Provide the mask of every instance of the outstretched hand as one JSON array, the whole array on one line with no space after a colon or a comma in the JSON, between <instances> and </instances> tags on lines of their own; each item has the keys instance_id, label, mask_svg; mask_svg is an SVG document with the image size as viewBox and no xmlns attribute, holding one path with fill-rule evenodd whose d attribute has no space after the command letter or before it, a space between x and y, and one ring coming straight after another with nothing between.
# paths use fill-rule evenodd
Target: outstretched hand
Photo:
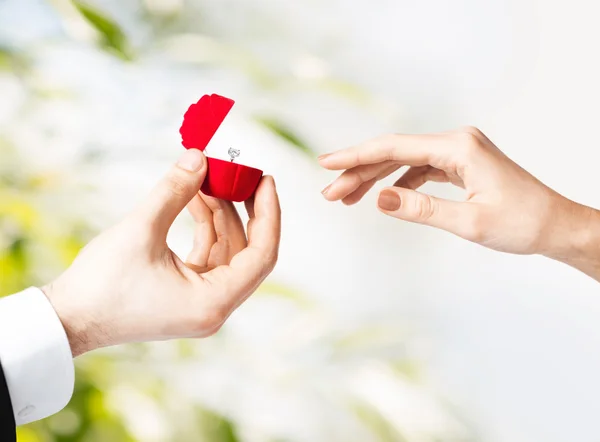
<instances>
[{"instance_id":1,"label":"outstretched hand","mask_svg":"<svg viewBox=\"0 0 600 442\"><path fill-rule=\"evenodd\" d=\"M344 172L322 191L326 199L351 204L358 202L376 183L404 166L409 167L394 185L379 191L378 208L387 215L403 220L427 225L445 230L466 239L496 250L518 254L542 254L568 263L599 279L600 275L600 253L591 245L600 243L600 216L598 211L571 201L549 188L506 156L479 129L468 127L456 131L435 134L413 135L397 134L382 136L359 145L321 156L319 160L323 168ZM429 181L449 183L462 188L467 192L465 201L451 201L420 192L418 188Z\"/></svg>"}]
</instances>

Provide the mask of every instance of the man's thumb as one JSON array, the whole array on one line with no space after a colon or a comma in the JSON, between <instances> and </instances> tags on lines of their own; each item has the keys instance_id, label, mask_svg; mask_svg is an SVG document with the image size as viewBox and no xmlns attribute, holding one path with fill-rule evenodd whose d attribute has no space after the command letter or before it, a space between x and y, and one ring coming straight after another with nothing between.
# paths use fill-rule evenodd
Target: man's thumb
<instances>
[{"instance_id":1,"label":"man's thumb","mask_svg":"<svg viewBox=\"0 0 600 442\"><path fill-rule=\"evenodd\" d=\"M188 149L181 156L177 162L153 190L142 207L142 212L147 221L162 234L166 235L170 227L178 215L198 192L205 178L207 169L207 162L203 153L197 149Z\"/></svg>"},{"instance_id":2,"label":"man's thumb","mask_svg":"<svg viewBox=\"0 0 600 442\"><path fill-rule=\"evenodd\" d=\"M458 235L462 235L462 225L466 218L467 212L471 209L467 203L456 202L442 199L409 189L396 187L390 187L382 190L379 195L377 204L379 209L386 214L407 221L427 225L445 230Z\"/></svg>"}]
</instances>

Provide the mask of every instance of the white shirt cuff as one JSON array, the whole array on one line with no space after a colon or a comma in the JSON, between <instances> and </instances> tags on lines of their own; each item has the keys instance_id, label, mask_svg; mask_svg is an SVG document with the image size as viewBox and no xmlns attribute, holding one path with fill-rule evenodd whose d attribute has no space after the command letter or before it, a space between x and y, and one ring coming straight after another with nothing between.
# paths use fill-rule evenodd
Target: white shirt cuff
<instances>
[{"instance_id":1,"label":"white shirt cuff","mask_svg":"<svg viewBox=\"0 0 600 442\"><path fill-rule=\"evenodd\" d=\"M70 346L64 329L61 322L48 299L40 289L32 287L19 293L0 299L0 359L10 394L16 424L20 425L44 418L57 412L66 406L72 396L74 385L74 366Z\"/></svg>"}]
</instances>

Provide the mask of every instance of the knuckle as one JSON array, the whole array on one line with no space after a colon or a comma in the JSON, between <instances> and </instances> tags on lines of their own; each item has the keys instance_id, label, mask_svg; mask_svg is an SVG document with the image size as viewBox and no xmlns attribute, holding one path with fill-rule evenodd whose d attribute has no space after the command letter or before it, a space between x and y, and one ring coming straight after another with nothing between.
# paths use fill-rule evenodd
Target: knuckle
<instances>
[{"instance_id":1,"label":"knuckle","mask_svg":"<svg viewBox=\"0 0 600 442\"><path fill-rule=\"evenodd\" d=\"M372 165L368 165L357 168L356 173L357 176L355 180L355 185L359 186L373 178L372 177L372 169L373 169Z\"/></svg>"},{"instance_id":2,"label":"knuckle","mask_svg":"<svg viewBox=\"0 0 600 442\"><path fill-rule=\"evenodd\" d=\"M229 314L229 309L224 305L213 304L204 309L199 316L196 316L190 319L190 329L194 335L203 336L211 335L217 332L222 326Z\"/></svg>"},{"instance_id":3,"label":"knuckle","mask_svg":"<svg viewBox=\"0 0 600 442\"><path fill-rule=\"evenodd\" d=\"M223 321L219 323L218 323L211 328L207 328L203 334L203 337L209 337L214 335L221 329L224 324L224 321Z\"/></svg>"},{"instance_id":4,"label":"knuckle","mask_svg":"<svg viewBox=\"0 0 600 442\"><path fill-rule=\"evenodd\" d=\"M458 138L462 145L470 147L475 147L479 146L480 142L478 137L474 134L470 132L461 132L458 134Z\"/></svg>"},{"instance_id":5,"label":"knuckle","mask_svg":"<svg viewBox=\"0 0 600 442\"><path fill-rule=\"evenodd\" d=\"M468 132L461 132L457 134L458 146L462 152L464 156L468 158L478 153L482 147L480 139L472 133Z\"/></svg>"},{"instance_id":6,"label":"knuckle","mask_svg":"<svg viewBox=\"0 0 600 442\"><path fill-rule=\"evenodd\" d=\"M410 217L414 219L423 222L428 220L435 215L436 206L433 200L430 196L423 194L416 194L411 200L408 208Z\"/></svg>"},{"instance_id":7,"label":"knuckle","mask_svg":"<svg viewBox=\"0 0 600 442\"><path fill-rule=\"evenodd\" d=\"M425 221L433 217L435 213L435 208L436 206L433 201L431 197L427 195L423 195L422 197L417 199L418 203L417 205L418 215L421 220Z\"/></svg>"},{"instance_id":8,"label":"knuckle","mask_svg":"<svg viewBox=\"0 0 600 442\"><path fill-rule=\"evenodd\" d=\"M468 125L469 126L464 126L460 128L460 131L464 133L469 133L476 136L482 136L483 134L483 132L479 129L477 127Z\"/></svg>"},{"instance_id":9,"label":"knuckle","mask_svg":"<svg viewBox=\"0 0 600 442\"><path fill-rule=\"evenodd\" d=\"M348 171L344 172L344 176L343 181L349 186L356 187L360 185L362 183L362 179L360 171L356 170L357 171Z\"/></svg>"},{"instance_id":10,"label":"knuckle","mask_svg":"<svg viewBox=\"0 0 600 442\"><path fill-rule=\"evenodd\" d=\"M221 329L222 325L223 324L210 328L202 328L192 329L190 335L195 338L206 338L210 337L214 335Z\"/></svg>"},{"instance_id":11,"label":"knuckle","mask_svg":"<svg viewBox=\"0 0 600 442\"><path fill-rule=\"evenodd\" d=\"M382 161L389 161L394 160L396 148L397 143L400 136L399 134L390 133L383 135L378 138L378 143L383 153Z\"/></svg>"},{"instance_id":12,"label":"knuckle","mask_svg":"<svg viewBox=\"0 0 600 442\"><path fill-rule=\"evenodd\" d=\"M278 260L278 256L279 254L278 249L274 251L270 252L265 255L265 263L264 267L265 271L266 274L270 274L274 269Z\"/></svg>"}]
</instances>

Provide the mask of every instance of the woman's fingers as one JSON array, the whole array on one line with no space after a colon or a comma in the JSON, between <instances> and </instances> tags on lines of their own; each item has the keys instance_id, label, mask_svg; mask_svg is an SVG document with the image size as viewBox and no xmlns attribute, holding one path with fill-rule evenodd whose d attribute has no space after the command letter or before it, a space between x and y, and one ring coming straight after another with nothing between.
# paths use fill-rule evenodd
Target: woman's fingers
<instances>
[{"instance_id":1,"label":"woman's fingers","mask_svg":"<svg viewBox=\"0 0 600 442\"><path fill-rule=\"evenodd\" d=\"M346 205L353 205L359 202L370 189L376 184L377 180L373 179L362 184L353 192L342 199L342 203Z\"/></svg>"},{"instance_id":2,"label":"woman's fingers","mask_svg":"<svg viewBox=\"0 0 600 442\"><path fill-rule=\"evenodd\" d=\"M477 205L469 202L457 202L435 197L410 189L399 187L387 187L380 192L377 205L380 211L390 216L407 221L427 225L448 231L469 240L473 240L472 226L479 215L479 209Z\"/></svg>"},{"instance_id":3,"label":"woman's fingers","mask_svg":"<svg viewBox=\"0 0 600 442\"><path fill-rule=\"evenodd\" d=\"M443 168L457 153L455 147L464 141L463 134L451 133L453 134L434 134L418 135L398 134L386 135L373 139L362 144L319 157L319 162L322 167L332 170L352 169L358 166L382 163L388 161L414 166L420 166L431 165L438 168Z\"/></svg>"},{"instance_id":4,"label":"woman's fingers","mask_svg":"<svg viewBox=\"0 0 600 442\"><path fill-rule=\"evenodd\" d=\"M366 183L373 181L373 183L388 176L401 167L401 164L390 161L386 161L382 163L358 166L345 171L321 192L328 201L335 201L343 199L349 196L359 189L363 190L366 186L362 186Z\"/></svg>"},{"instance_id":5,"label":"woman's fingers","mask_svg":"<svg viewBox=\"0 0 600 442\"><path fill-rule=\"evenodd\" d=\"M430 166L423 166L419 167L410 167L394 184L395 187L403 187L409 189L416 190L429 181L443 183L450 183L458 187L465 188L463 180L456 173L448 173L439 169L434 168Z\"/></svg>"},{"instance_id":6,"label":"woman's fingers","mask_svg":"<svg viewBox=\"0 0 600 442\"><path fill-rule=\"evenodd\" d=\"M488 139L475 128L461 128L460 130L436 134L413 135L401 134L387 135L373 139L362 144L319 157L320 166L332 170L345 170L341 175L322 191L326 199L330 201L342 200L346 204L353 204L359 201L372 187L376 181L392 173L404 165L412 166L396 183L396 187L417 188L429 181L448 182L464 188L463 180L459 175L461 168L469 158L473 159L473 152L478 152L481 143Z\"/></svg>"},{"instance_id":7,"label":"woman's fingers","mask_svg":"<svg viewBox=\"0 0 600 442\"><path fill-rule=\"evenodd\" d=\"M451 182L451 180L447 173L441 170L428 166L421 166L419 167L412 167L405 172L394 184L395 187L401 187L409 189L416 190L429 181L443 183Z\"/></svg>"}]
</instances>

